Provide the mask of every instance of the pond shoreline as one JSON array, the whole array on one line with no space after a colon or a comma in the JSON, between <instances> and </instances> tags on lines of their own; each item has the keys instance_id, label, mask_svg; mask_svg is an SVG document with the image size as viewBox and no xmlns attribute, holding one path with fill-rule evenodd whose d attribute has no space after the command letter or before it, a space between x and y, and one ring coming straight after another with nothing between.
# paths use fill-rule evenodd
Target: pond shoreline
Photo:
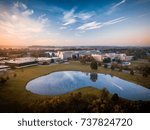
<instances>
[{"instance_id":1,"label":"pond shoreline","mask_svg":"<svg viewBox=\"0 0 150 130\"><path fill-rule=\"evenodd\" d=\"M87 86L93 86L91 87L96 88L100 89L105 88L111 93L116 93L121 97L131 100L150 100L150 93L149 89L146 88L137 84L122 79L118 77L107 74L97 73L96 72L92 73L91 72L67 70L68 71L61 71L53 72L47 75L39 77L29 81L26 86L26 89L31 92L35 94L44 95L49 96L47 95L54 96L61 95L70 92L72 92L80 88L83 88ZM142 94L143 92L144 94L144 95Z\"/></svg>"}]
</instances>

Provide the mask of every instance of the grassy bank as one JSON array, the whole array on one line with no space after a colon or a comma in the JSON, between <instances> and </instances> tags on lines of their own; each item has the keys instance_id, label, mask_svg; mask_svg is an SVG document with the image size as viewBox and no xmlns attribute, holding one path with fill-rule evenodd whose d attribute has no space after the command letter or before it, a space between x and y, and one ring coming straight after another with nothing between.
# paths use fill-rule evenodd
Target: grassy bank
<instances>
[{"instance_id":1,"label":"grassy bank","mask_svg":"<svg viewBox=\"0 0 150 130\"><path fill-rule=\"evenodd\" d=\"M34 104L39 101L49 100L54 97L52 96L43 96L31 93L25 90L25 87L28 81L37 77L51 73L56 71L71 70L76 70L85 71L91 72L89 65L83 65L77 62L72 62L69 64L61 64L49 66L37 66L21 69L12 70L8 72L9 78L9 80L4 84L0 84L0 111L3 112L16 112L21 111L18 109L28 106L32 106L32 104ZM144 86L148 88L150 88L150 82L148 79L141 76L134 76L120 72L109 70L111 69L105 69L101 67L95 72L110 74L117 76L126 80L133 81L131 82L137 83ZM85 88L86 89L77 90L77 92L81 92L80 91L84 94L84 93L88 94L100 95L100 91L92 88L89 89ZM66 95L58 96L54 96L56 97L60 97L64 96L64 97L68 98L69 94L64 94Z\"/></svg>"}]
</instances>

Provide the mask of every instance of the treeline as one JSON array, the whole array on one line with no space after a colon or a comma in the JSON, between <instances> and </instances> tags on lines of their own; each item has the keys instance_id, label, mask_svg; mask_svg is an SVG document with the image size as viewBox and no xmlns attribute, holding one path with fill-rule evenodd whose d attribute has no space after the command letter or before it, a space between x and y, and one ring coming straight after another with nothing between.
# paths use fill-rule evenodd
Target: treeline
<instances>
[{"instance_id":1,"label":"treeline","mask_svg":"<svg viewBox=\"0 0 150 130\"><path fill-rule=\"evenodd\" d=\"M142 101L131 101L122 99L116 94L110 95L108 91L105 89L101 90L100 89L100 94L93 94L78 92L73 92L67 95L63 96L55 96L51 98L48 98L40 100L35 101L28 105L24 104L23 105L19 103L15 104L13 107L12 111L10 112L28 112L47 113L58 113L62 112L67 113L105 113L103 112L109 113L113 113L117 112L122 113L129 113L150 112L150 102ZM15 106L16 108L15 110L14 108Z\"/></svg>"},{"instance_id":2,"label":"treeline","mask_svg":"<svg viewBox=\"0 0 150 130\"><path fill-rule=\"evenodd\" d=\"M124 53L129 56L130 55L134 56L134 60L141 59L145 59L149 58L150 54L149 56L150 52L150 48L148 47L129 47L125 48L114 48L106 49L101 52L106 53Z\"/></svg>"},{"instance_id":3,"label":"treeline","mask_svg":"<svg viewBox=\"0 0 150 130\"><path fill-rule=\"evenodd\" d=\"M150 53L150 48L135 48L137 49L133 48L131 48L126 50L125 49L125 53L128 55L133 55L135 60L138 59L143 59L148 58L148 57Z\"/></svg>"},{"instance_id":4,"label":"treeline","mask_svg":"<svg viewBox=\"0 0 150 130\"><path fill-rule=\"evenodd\" d=\"M28 57L28 56L35 57L41 57L46 56L45 53L46 50L29 50L28 48L16 49L8 48L10 49L1 49L0 47L0 57L8 57L8 59L11 58Z\"/></svg>"}]
</instances>

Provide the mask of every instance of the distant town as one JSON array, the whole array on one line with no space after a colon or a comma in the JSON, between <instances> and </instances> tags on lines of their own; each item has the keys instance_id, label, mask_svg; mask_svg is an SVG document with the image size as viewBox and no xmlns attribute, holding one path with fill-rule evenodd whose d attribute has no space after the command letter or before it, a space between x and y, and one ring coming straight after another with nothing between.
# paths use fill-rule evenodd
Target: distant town
<instances>
[{"instance_id":1,"label":"distant town","mask_svg":"<svg viewBox=\"0 0 150 130\"><path fill-rule=\"evenodd\" d=\"M132 47L110 47L112 48L106 47L59 47L39 46L29 46L31 47L21 48L1 48L0 51L1 56L0 57L0 71L7 71L7 69L16 68L20 68L32 66L37 65L42 65L55 64L68 62L70 60L78 60L82 62L86 62L85 59L92 57L97 63L101 63L102 62L109 66L110 67L114 64L119 64L123 66L130 66L132 61L138 58L137 54L141 51L142 51L140 56L144 58L149 57L150 53L150 49L146 47L145 51L144 48ZM135 55L132 51L132 53L128 52L133 49L135 49Z\"/></svg>"}]
</instances>

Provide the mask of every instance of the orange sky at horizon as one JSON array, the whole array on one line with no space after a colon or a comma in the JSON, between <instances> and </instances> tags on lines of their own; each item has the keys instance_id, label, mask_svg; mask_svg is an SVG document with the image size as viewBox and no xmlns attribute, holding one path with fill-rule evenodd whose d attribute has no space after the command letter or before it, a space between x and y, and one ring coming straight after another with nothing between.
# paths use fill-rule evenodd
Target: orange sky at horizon
<instances>
[{"instance_id":1,"label":"orange sky at horizon","mask_svg":"<svg viewBox=\"0 0 150 130\"><path fill-rule=\"evenodd\" d=\"M85 40L80 39L76 39L76 43L73 43L75 42L71 40L66 42L66 40L62 41L51 41L48 39L42 40L36 39L40 41L34 41L26 42L29 40L20 39L22 38L13 37L9 38L2 36L0 38L0 46L27 46L36 45L57 46L71 46L69 45L74 46L79 45L79 46L84 42L83 46L86 46L87 41ZM118 46L150 46L150 38L148 36L144 36L141 38L140 38L141 36L134 36L136 37L120 38L109 38L109 40L107 39L100 39L88 40L88 42L87 47L88 45L95 46L93 45L102 46L113 46L111 45Z\"/></svg>"}]
</instances>

